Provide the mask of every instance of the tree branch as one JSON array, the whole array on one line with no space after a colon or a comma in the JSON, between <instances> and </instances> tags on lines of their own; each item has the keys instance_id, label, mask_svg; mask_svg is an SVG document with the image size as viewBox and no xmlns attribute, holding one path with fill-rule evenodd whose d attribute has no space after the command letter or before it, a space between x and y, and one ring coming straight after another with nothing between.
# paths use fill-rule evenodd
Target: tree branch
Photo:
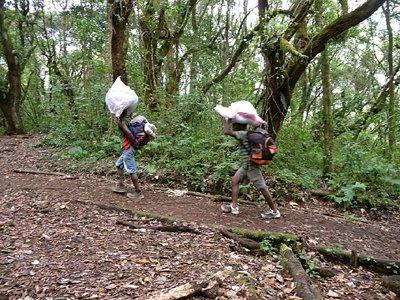
<instances>
[{"instance_id":1,"label":"tree branch","mask_svg":"<svg viewBox=\"0 0 400 300\"><path fill-rule=\"evenodd\" d=\"M260 27L259 23L251 32L244 37L243 38L238 47L233 54L231 59L227 66L215 77L205 84L202 89L203 93L207 93L207 92L214 84L222 81L230 72L236 64L239 58L242 53L247 47L249 43L255 35L255 33L259 31Z\"/></svg>"},{"instance_id":2,"label":"tree branch","mask_svg":"<svg viewBox=\"0 0 400 300\"><path fill-rule=\"evenodd\" d=\"M293 13L295 17L294 18L291 23L288 27L284 35L283 34L284 38L285 39L289 41L298 30L306 17L312 4L313 4L314 0L310 1L311 0L303 0L295 8Z\"/></svg>"},{"instance_id":3,"label":"tree branch","mask_svg":"<svg viewBox=\"0 0 400 300\"><path fill-rule=\"evenodd\" d=\"M289 81L289 88L293 89L304 70L312 59L318 54L323 51L326 43L330 40L338 36L350 28L355 26L371 16L375 11L379 9L386 0L369 0L350 13L340 16L331 23L322 29L319 33L314 36L304 50L303 54L309 57L308 63L299 59L292 62L287 69L287 74L291 74Z\"/></svg>"}]
</instances>

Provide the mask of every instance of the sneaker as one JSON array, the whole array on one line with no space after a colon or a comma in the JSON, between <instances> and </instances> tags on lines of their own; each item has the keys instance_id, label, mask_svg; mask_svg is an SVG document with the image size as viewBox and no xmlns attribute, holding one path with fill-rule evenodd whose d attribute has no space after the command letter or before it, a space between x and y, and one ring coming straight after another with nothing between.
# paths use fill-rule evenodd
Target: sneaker
<instances>
[{"instance_id":1,"label":"sneaker","mask_svg":"<svg viewBox=\"0 0 400 300\"><path fill-rule=\"evenodd\" d=\"M138 200L140 200L144 198L144 195L140 193L135 192L133 193L127 193L127 197L131 199Z\"/></svg>"},{"instance_id":2,"label":"sneaker","mask_svg":"<svg viewBox=\"0 0 400 300\"><path fill-rule=\"evenodd\" d=\"M226 213L231 213L236 215L239 214L239 207L233 207L231 203L230 205L223 205L221 206L221 210Z\"/></svg>"},{"instance_id":3,"label":"sneaker","mask_svg":"<svg viewBox=\"0 0 400 300\"><path fill-rule=\"evenodd\" d=\"M265 211L267 212L261 213L261 217L263 218L276 219L280 218L281 216L280 212L277 209L274 213L274 211L270 209L269 210Z\"/></svg>"},{"instance_id":4,"label":"sneaker","mask_svg":"<svg viewBox=\"0 0 400 300\"><path fill-rule=\"evenodd\" d=\"M126 193L127 190L126 190L124 186L118 185L114 187L111 190L116 193L123 194L121 193Z\"/></svg>"}]
</instances>

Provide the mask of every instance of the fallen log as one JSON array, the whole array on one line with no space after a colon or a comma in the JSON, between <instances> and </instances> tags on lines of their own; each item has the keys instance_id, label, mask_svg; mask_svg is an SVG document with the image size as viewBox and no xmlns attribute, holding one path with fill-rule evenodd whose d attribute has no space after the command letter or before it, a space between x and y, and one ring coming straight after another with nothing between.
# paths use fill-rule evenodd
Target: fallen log
<instances>
[{"instance_id":1,"label":"fallen log","mask_svg":"<svg viewBox=\"0 0 400 300\"><path fill-rule=\"evenodd\" d=\"M323 247L319 246L314 249L324 256L324 258L335 263L340 262L347 265L357 268L359 265L367 269L381 274L389 275L400 274L400 261L396 261L378 258L371 256L358 255L355 251L348 251L340 249L329 247Z\"/></svg>"},{"instance_id":2,"label":"fallen log","mask_svg":"<svg viewBox=\"0 0 400 300\"><path fill-rule=\"evenodd\" d=\"M383 276L381 280L382 280L383 285L391 291L400 296L400 275L394 275L390 276Z\"/></svg>"},{"instance_id":3,"label":"fallen log","mask_svg":"<svg viewBox=\"0 0 400 300\"><path fill-rule=\"evenodd\" d=\"M141 226L137 226L133 223L122 220L118 220L117 219L116 224L127 226L132 229L141 229L156 230L166 232L186 232L190 233L199 234L199 232L197 229L182 225L171 225L165 224L167 225L153 226L144 226L146 227Z\"/></svg>"},{"instance_id":4,"label":"fallen log","mask_svg":"<svg viewBox=\"0 0 400 300\"><path fill-rule=\"evenodd\" d=\"M220 292L222 282L229 276L221 271L219 271L209 279L199 283L189 284L189 283L176 287L165 293L159 293L150 297L146 297L147 300L173 300L184 299L195 296L200 296L208 298L213 299L217 298L221 293Z\"/></svg>"},{"instance_id":5,"label":"fallen log","mask_svg":"<svg viewBox=\"0 0 400 300\"><path fill-rule=\"evenodd\" d=\"M328 190L321 189L317 189L315 190L311 190L310 193L314 196L322 197L323 198L327 198L332 195L332 192Z\"/></svg>"},{"instance_id":6,"label":"fallen log","mask_svg":"<svg viewBox=\"0 0 400 300\"><path fill-rule=\"evenodd\" d=\"M231 232L230 232L225 228L220 228L220 233L224 236L229 238L237 242L242 246L250 250L253 250L260 249L260 243L257 242L251 239L247 238L240 237L240 236Z\"/></svg>"},{"instance_id":7,"label":"fallen log","mask_svg":"<svg viewBox=\"0 0 400 300\"><path fill-rule=\"evenodd\" d=\"M233 233L237 234L242 237L251 239L257 242L261 242L264 240L269 240L272 242L273 246L279 249L280 245L283 243L287 244L291 247L298 247L300 240L298 236L292 234L284 233L279 233L264 231L258 231L250 230L239 228L230 228L229 231Z\"/></svg>"},{"instance_id":8,"label":"fallen log","mask_svg":"<svg viewBox=\"0 0 400 300\"><path fill-rule=\"evenodd\" d=\"M291 248L284 244L282 244L280 250L281 262L284 267L291 275L296 283L296 294L304 300L323 300L321 292L317 286L313 283L308 275L303 268L301 263L294 254Z\"/></svg>"}]
</instances>

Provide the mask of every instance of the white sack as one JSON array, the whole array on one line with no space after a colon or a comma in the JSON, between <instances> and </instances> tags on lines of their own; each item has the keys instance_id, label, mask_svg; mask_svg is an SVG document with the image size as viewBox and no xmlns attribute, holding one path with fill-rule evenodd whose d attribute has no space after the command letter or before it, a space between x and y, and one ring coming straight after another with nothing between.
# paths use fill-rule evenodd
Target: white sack
<instances>
[{"instance_id":1,"label":"white sack","mask_svg":"<svg viewBox=\"0 0 400 300\"><path fill-rule=\"evenodd\" d=\"M130 88L122 82L119 76L115 81L111 88L107 92L105 100L108 108L110 112L119 118L125 109L127 109L127 115L130 115L135 110L138 103L138 97L136 93Z\"/></svg>"},{"instance_id":2,"label":"white sack","mask_svg":"<svg viewBox=\"0 0 400 300\"><path fill-rule=\"evenodd\" d=\"M221 105L218 105L213 109L223 117L227 119L232 119L234 123L248 124L256 126L266 123L261 117L259 117L257 112L253 105L249 102L243 100L232 103L229 107L225 107Z\"/></svg>"},{"instance_id":3,"label":"white sack","mask_svg":"<svg viewBox=\"0 0 400 300\"><path fill-rule=\"evenodd\" d=\"M156 137L157 130L156 126L150 123L146 123L144 127L144 130L146 133L154 138Z\"/></svg>"}]
</instances>

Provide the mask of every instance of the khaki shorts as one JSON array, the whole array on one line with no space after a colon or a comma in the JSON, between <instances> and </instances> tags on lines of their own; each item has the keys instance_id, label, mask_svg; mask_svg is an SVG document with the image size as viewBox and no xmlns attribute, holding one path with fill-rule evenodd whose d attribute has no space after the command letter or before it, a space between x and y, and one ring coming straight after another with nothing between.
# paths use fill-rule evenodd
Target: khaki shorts
<instances>
[{"instance_id":1,"label":"khaki shorts","mask_svg":"<svg viewBox=\"0 0 400 300\"><path fill-rule=\"evenodd\" d=\"M266 188L266 184L263 176L260 167L252 164L249 165L240 167L238 171L237 171L241 176L242 180L241 181L242 184L247 184L250 182L254 184L258 189Z\"/></svg>"}]
</instances>

